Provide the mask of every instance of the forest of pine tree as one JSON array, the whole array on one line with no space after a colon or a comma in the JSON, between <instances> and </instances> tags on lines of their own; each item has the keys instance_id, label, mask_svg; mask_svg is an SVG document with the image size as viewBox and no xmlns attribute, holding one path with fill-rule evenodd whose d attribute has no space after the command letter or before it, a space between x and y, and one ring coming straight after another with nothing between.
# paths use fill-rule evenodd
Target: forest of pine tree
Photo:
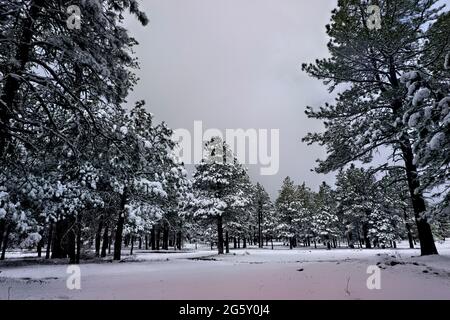
<instances>
[{"instance_id":1,"label":"forest of pine tree","mask_svg":"<svg viewBox=\"0 0 450 320\"><path fill-rule=\"evenodd\" d=\"M286 177L276 198L272 198L261 184L253 182L244 164L238 162L227 143L218 137L204 142L204 158L190 174L176 154L176 144L172 139L173 130L164 123L156 123L144 101L127 101L129 94L138 81L135 71L140 67L133 49L139 44L123 26L124 16L130 14L144 26L149 21L136 0L79 1L84 20L82 30L68 29L66 25L68 1L37 0L23 1L0 1L0 259L4 259L8 250L18 248L34 250L44 259L66 259L71 265L94 256L121 260L124 250L183 250L185 243L206 244L221 254L252 246L274 249L274 241L290 248L395 248L400 241L407 241L410 248L420 248L422 255L438 254L435 243L450 236L449 210L450 116L450 16L432 0L377 0L384 22L380 30L370 30L363 22L367 20L366 1L340 0L327 27L329 58L303 64L303 70L313 78L323 81L330 91L338 91L336 102L316 108L307 106L307 117L323 121L325 131L309 133L303 141L325 146L327 157L318 161L316 173L336 173L335 184L322 183L316 191L306 183L296 184L303 177ZM379 149L387 150L388 157L381 163L372 161Z\"/></svg>"}]
</instances>

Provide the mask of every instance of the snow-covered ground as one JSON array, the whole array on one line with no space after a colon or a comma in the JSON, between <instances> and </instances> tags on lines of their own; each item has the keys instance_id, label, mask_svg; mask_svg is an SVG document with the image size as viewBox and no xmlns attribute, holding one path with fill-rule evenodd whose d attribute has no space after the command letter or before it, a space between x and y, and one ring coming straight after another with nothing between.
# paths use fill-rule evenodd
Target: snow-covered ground
<instances>
[{"instance_id":1,"label":"snow-covered ground","mask_svg":"<svg viewBox=\"0 0 450 320\"><path fill-rule=\"evenodd\" d=\"M420 257L417 249L407 249L403 243L396 249L381 250L337 249L331 251L299 248L294 250L279 247L275 250L254 248L233 250L230 255L218 256L206 248L195 251L171 253L153 253L138 250L133 257L127 257L121 263L81 264L81 290L67 290L66 282L68 275L66 265L31 265L16 267L5 267L0 264L0 299L207 299L395 299L450 299L450 240L444 244L438 244L440 256ZM369 290L366 283L369 276L366 269L371 265L378 265L381 270L381 290Z\"/></svg>"}]
</instances>

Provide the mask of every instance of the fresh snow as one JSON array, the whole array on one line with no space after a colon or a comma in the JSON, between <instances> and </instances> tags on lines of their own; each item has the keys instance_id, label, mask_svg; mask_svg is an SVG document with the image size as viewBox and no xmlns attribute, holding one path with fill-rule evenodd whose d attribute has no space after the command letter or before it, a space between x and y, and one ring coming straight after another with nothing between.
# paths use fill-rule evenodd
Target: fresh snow
<instances>
[{"instance_id":1,"label":"fresh snow","mask_svg":"<svg viewBox=\"0 0 450 320\"><path fill-rule=\"evenodd\" d=\"M120 263L81 264L81 290L67 290L66 285L66 265L40 265L16 267L0 267L0 299L65 299L450 299L450 240L444 244L438 244L440 256L419 257L419 249L408 249L403 242L398 249L381 250L341 249L330 250L301 248L292 250L278 247L274 250L253 248L233 250L228 255L218 256L212 251L202 248L198 251L163 253L153 253L138 250L135 256L126 258ZM378 265L381 269L381 290L369 290L366 285L368 277L367 270L369 265Z\"/></svg>"}]
</instances>

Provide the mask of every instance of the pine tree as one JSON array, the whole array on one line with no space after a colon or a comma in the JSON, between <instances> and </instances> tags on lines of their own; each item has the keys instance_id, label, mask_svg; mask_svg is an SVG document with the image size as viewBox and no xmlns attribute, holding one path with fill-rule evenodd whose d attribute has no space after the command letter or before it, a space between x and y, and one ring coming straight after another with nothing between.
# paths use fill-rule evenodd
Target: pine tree
<instances>
[{"instance_id":1,"label":"pine tree","mask_svg":"<svg viewBox=\"0 0 450 320\"><path fill-rule=\"evenodd\" d=\"M224 254L224 222L226 223L238 209L246 206L251 201L245 191L249 184L249 179L246 171L233 155L227 144L219 138L216 137L205 143L205 149L204 158L201 163L196 166L196 170L193 177L193 185L195 192L196 199L193 204L197 209L194 213L195 216L202 217L212 217L216 220L217 226L217 232L218 254Z\"/></svg>"},{"instance_id":2,"label":"pine tree","mask_svg":"<svg viewBox=\"0 0 450 320\"><path fill-rule=\"evenodd\" d=\"M296 246L296 241L297 231L295 222L298 221L300 212L300 204L297 199L296 188L293 181L288 177L286 177L283 182L282 186L275 204L278 212L279 218L280 223L278 227L278 231L281 237L288 239L290 248L291 249Z\"/></svg>"},{"instance_id":3,"label":"pine tree","mask_svg":"<svg viewBox=\"0 0 450 320\"><path fill-rule=\"evenodd\" d=\"M420 59L426 47L426 40L431 38L435 32L427 26L439 17L442 7L435 7L436 1L421 0L377 1L381 10L382 26L380 30L371 30L366 23L368 16L366 2L357 0L341 0L333 12L331 24L326 26L330 40L328 46L331 58L319 60L314 64L304 64L302 69L312 76L325 82L332 92L338 85L345 85L345 90L338 95L335 106L327 104L317 111L307 108L307 115L312 118L324 120L326 129L324 133L309 134L304 140L310 143L320 143L327 146L328 158L324 161L319 162L317 172L328 172L341 168L347 164L357 160L367 163L371 161L374 152L382 147L393 149L393 156L381 165L380 169L388 169L392 163L398 164L403 161L421 245L421 255L437 254L428 218L424 215L426 208L421 183L417 168L418 158L414 153L413 146L416 142L403 118L408 113L410 106L407 100L407 91L400 81L401 76L417 68L425 68ZM441 52L442 59L447 53Z\"/></svg>"},{"instance_id":4,"label":"pine tree","mask_svg":"<svg viewBox=\"0 0 450 320\"><path fill-rule=\"evenodd\" d=\"M316 206L312 218L312 230L316 240L322 241L327 247L327 249L331 249L333 243L335 243L335 239L338 235L338 219L336 213L336 203L333 192L330 186L323 182L320 187L319 192L315 196L314 202Z\"/></svg>"}]
</instances>

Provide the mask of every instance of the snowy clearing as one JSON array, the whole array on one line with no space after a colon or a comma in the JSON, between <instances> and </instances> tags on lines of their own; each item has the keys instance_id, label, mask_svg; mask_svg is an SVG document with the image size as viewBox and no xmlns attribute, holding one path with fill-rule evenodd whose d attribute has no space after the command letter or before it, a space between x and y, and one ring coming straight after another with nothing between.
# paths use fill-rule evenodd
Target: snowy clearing
<instances>
[{"instance_id":1,"label":"snowy clearing","mask_svg":"<svg viewBox=\"0 0 450 320\"><path fill-rule=\"evenodd\" d=\"M322 249L282 249L274 250L253 248L233 250L229 255L219 256L208 250L178 253L152 253L138 252L133 258L139 262L131 262L92 264L81 264L81 290L68 290L66 286L67 274L65 265L40 265L16 267L0 267L0 299L207 299L400 299L450 299L450 242L438 245L441 256L420 257L418 249L407 249L402 246L398 249L380 250L337 249L330 251ZM381 270L381 290L368 290L366 283L368 278L367 269L371 265L378 265Z\"/></svg>"}]
</instances>

